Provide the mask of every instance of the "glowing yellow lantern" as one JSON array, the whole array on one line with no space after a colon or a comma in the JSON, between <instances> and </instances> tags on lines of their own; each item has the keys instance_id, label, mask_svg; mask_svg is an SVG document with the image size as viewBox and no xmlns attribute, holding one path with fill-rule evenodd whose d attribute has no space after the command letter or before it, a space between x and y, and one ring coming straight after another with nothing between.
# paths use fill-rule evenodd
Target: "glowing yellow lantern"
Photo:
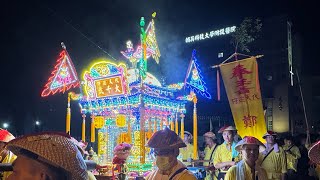
<instances>
[{"instance_id":1,"label":"glowing yellow lantern","mask_svg":"<svg viewBox=\"0 0 320 180\"><path fill-rule=\"evenodd\" d=\"M117 127L122 127L126 126L126 116L122 114L118 114L120 115L117 115L116 119L116 123Z\"/></svg>"},{"instance_id":2,"label":"glowing yellow lantern","mask_svg":"<svg viewBox=\"0 0 320 180\"><path fill-rule=\"evenodd\" d=\"M120 135L117 142L119 144L124 142L129 143L129 139L130 141L128 134L129 133L120 133Z\"/></svg>"},{"instance_id":3,"label":"glowing yellow lantern","mask_svg":"<svg viewBox=\"0 0 320 180\"><path fill-rule=\"evenodd\" d=\"M95 128L97 128L98 129L103 127L105 123L105 120L103 116L95 116L94 119L94 124Z\"/></svg>"}]
</instances>

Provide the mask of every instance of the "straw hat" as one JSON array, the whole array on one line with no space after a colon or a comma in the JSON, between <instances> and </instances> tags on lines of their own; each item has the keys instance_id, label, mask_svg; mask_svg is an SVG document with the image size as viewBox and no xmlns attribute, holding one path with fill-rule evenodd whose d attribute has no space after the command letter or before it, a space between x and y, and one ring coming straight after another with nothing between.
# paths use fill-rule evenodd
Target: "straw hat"
<instances>
[{"instance_id":1,"label":"straw hat","mask_svg":"<svg viewBox=\"0 0 320 180\"><path fill-rule=\"evenodd\" d=\"M251 144L258 145L260 150L259 151L261 152L265 149L265 145L257 139L254 137L250 136L246 136L236 144L235 148L238 152L239 150L240 152L242 145Z\"/></svg>"},{"instance_id":2,"label":"straw hat","mask_svg":"<svg viewBox=\"0 0 320 180\"><path fill-rule=\"evenodd\" d=\"M274 132L272 131L268 131L263 135L263 139L264 139L268 136L272 136L276 137L278 135Z\"/></svg>"},{"instance_id":3,"label":"straw hat","mask_svg":"<svg viewBox=\"0 0 320 180\"><path fill-rule=\"evenodd\" d=\"M178 135L173 131L166 127L164 130L160 130L154 133L153 135L148 142L146 146L147 146L151 148L166 149L170 149L186 147L186 145Z\"/></svg>"},{"instance_id":4,"label":"straw hat","mask_svg":"<svg viewBox=\"0 0 320 180\"><path fill-rule=\"evenodd\" d=\"M316 142L310 149L309 148L308 155L311 161L312 160L315 164L316 162L319 166L320 164L320 141Z\"/></svg>"},{"instance_id":5,"label":"straw hat","mask_svg":"<svg viewBox=\"0 0 320 180\"><path fill-rule=\"evenodd\" d=\"M36 160L47 163L55 167L63 169L69 173L72 180L88 179L88 175L86 171L86 165L76 145L72 141L69 135L64 133L50 132L44 132L31 135L28 135L17 138L9 142L7 146L9 150L18 156L21 154L21 150L26 150L38 156Z\"/></svg>"},{"instance_id":6,"label":"straw hat","mask_svg":"<svg viewBox=\"0 0 320 180\"><path fill-rule=\"evenodd\" d=\"M212 132L207 132L202 136L211 138L213 139L216 139L216 135Z\"/></svg>"},{"instance_id":7,"label":"straw hat","mask_svg":"<svg viewBox=\"0 0 320 180\"><path fill-rule=\"evenodd\" d=\"M223 133L225 131L236 131L236 128L235 127L226 125L227 126L224 126L221 128L220 129L218 132L219 133Z\"/></svg>"},{"instance_id":8,"label":"straw hat","mask_svg":"<svg viewBox=\"0 0 320 180\"><path fill-rule=\"evenodd\" d=\"M6 143L14 139L15 137L8 131L4 129L1 129L0 127L0 142L6 142Z\"/></svg>"}]
</instances>

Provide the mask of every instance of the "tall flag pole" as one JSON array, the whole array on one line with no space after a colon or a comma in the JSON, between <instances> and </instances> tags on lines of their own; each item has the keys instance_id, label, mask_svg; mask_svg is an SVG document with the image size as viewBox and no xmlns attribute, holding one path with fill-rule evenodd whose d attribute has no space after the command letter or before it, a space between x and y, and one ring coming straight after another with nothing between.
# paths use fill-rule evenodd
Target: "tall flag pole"
<instances>
[{"instance_id":1,"label":"tall flag pole","mask_svg":"<svg viewBox=\"0 0 320 180\"><path fill-rule=\"evenodd\" d=\"M197 102L197 98L193 91L191 93L193 94L193 98L192 100L194 104L193 113L193 148L194 146L193 151L193 159L197 159L198 155L198 134L197 117L197 106L196 108Z\"/></svg>"},{"instance_id":2,"label":"tall flag pole","mask_svg":"<svg viewBox=\"0 0 320 180\"><path fill-rule=\"evenodd\" d=\"M142 54L140 60L139 67L140 75L143 81L144 78L145 80L147 69L146 52L146 35L144 27L145 26L145 22L144 17L141 17L140 22L140 28L141 32L140 34L142 50Z\"/></svg>"},{"instance_id":3,"label":"tall flag pole","mask_svg":"<svg viewBox=\"0 0 320 180\"><path fill-rule=\"evenodd\" d=\"M52 70L51 75L46 84L44 89L41 94L42 98L58 92L62 92L63 93L73 87L74 88L80 85L80 84L77 73L75 69L71 59L66 49L65 43L61 42L62 50L55 66L53 72ZM66 121L66 133L70 134L71 118L70 99L70 95L68 94Z\"/></svg>"},{"instance_id":4,"label":"tall flag pole","mask_svg":"<svg viewBox=\"0 0 320 180\"><path fill-rule=\"evenodd\" d=\"M196 105L198 100L195 93L198 93L205 97L211 100L211 96L207 89L208 88L204 85L206 84L203 79L199 66L197 63L196 52L196 50L193 50L192 55L187 72L185 79L184 86L190 89L190 100L192 100L194 104L193 113L193 148L194 146L193 153L193 158L196 159L197 157L198 152L197 147L198 143L197 138L198 134L197 119L197 109Z\"/></svg>"},{"instance_id":5,"label":"tall flag pole","mask_svg":"<svg viewBox=\"0 0 320 180\"><path fill-rule=\"evenodd\" d=\"M145 162L145 117L145 112L144 99L144 95L143 91L144 87L143 81L146 77L147 70L146 53L146 44L145 42L146 36L144 27L145 25L144 17L141 17L140 21L140 25L141 35L140 33L141 43L142 48L141 57L139 62L139 66L140 82L142 91L141 92L140 106L139 110L140 116L140 137L141 141L140 148L140 164L144 164Z\"/></svg>"},{"instance_id":6,"label":"tall flag pole","mask_svg":"<svg viewBox=\"0 0 320 180\"><path fill-rule=\"evenodd\" d=\"M140 51L138 47L136 53L132 53L133 49L129 51L124 52L120 52L126 57L131 58L131 62L133 62L133 67L135 62L134 58L140 58L138 67L140 76L140 81L142 92L141 90L140 111L139 109L140 115L140 136L141 140L140 153L140 163L143 164L145 163L145 150L144 152L145 146L144 148L145 142L145 114L144 97L143 99L144 94L143 92L144 86L143 82L146 77L147 73L147 59L152 55L155 60L157 63L159 62L160 52L158 48L157 42L155 38L155 34L154 21L152 20L150 24L148 26L146 30L145 29L145 21L144 17L141 17L140 22L140 36L141 42ZM155 17L155 13L151 16ZM151 125L150 123L148 124ZM151 130L150 126L149 127Z\"/></svg>"}]
</instances>

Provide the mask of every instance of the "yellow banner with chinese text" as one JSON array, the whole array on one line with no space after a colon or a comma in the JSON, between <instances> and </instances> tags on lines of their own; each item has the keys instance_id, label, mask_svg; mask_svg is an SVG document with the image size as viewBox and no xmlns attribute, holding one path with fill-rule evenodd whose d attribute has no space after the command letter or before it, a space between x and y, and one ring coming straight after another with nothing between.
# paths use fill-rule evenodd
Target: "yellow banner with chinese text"
<instances>
[{"instance_id":1,"label":"yellow banner with chinese text","mask_svg":"<svg viewBox=\"0 0 320 180\"><path fill-rule=\"evenodd\" d=\"M262 136L267 132L263 109L258 75L258 66L255 57L251 57L246 59L220 65L220 69L227 94L230 106L234 120L238 133L242 138L245 136L253 136L260 140L260 141L264 142Z\"/></svg>"}]
</instances>

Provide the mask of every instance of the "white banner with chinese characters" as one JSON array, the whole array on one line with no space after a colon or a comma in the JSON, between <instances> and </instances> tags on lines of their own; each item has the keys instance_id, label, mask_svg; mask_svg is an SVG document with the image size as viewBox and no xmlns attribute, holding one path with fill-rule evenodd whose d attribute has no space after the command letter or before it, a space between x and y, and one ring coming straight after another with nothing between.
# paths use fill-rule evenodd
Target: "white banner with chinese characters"
<instances>
[{"instance_id":1,"label":"white banner with chinese characters","mask_svg":"<svg viewBox=\"0 0 320 180\"><path fill-rule=\"evenodd\" d=\"M258 66L255 57L251 57L246 59L220 65L220 69L227 94L234 120L238 133L241 137L248 136L253 136L257 138L263 142L262 136L266 131L266 126L265 122L263 109L260 89L259 85L258 70Z\"/></svg>"}]
</instances>

